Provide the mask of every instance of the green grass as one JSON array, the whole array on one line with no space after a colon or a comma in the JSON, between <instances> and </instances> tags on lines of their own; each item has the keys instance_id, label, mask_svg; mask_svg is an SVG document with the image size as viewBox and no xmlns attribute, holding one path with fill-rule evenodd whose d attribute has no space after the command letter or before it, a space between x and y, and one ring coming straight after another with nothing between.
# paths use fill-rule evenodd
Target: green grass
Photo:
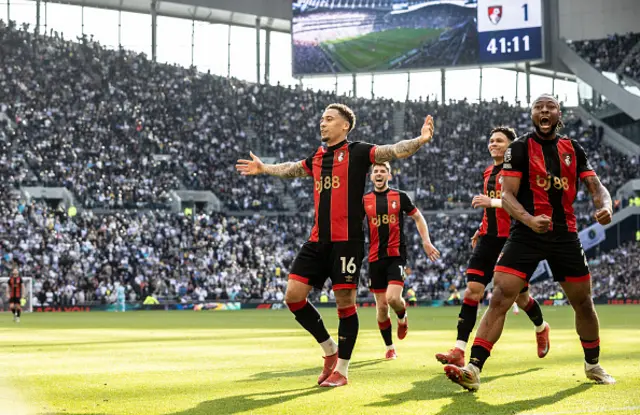
<instances>
[{"instance_id":1,"label":"green grass","mask_svg":"<svg viewBox=\"0 0 640 415\"><path fill-rule=\"evenodd\" d=\"M238 413L303 414L516 414L640 413L638 362L640 358L640 306L600 306L602 365L619 380L616 386L598 386L588 383L582 369L582 350L573 327L573 313L568 307L542 309L551 325L551 352L544 360L536 357L533 329L525 314L509 315L505 332L484 369L480 391L472 395L445 379L442 368L432 355L450 348L455 338L457 308L411 308L409 337L397 344L399 360L383 361L384 349L372 308L359 310L361 331L352 361L348 386L330 390L315 386L321 363L320 350L307 333L300 329L288 311L263 310L228 312L158 312L51 314L25 314L20 325L13 325L10 314L0 315L0 414L11 404L10 414L17 415L16 402L6 404L7 391L19 394L33 414L234 414ZM334 309L320 309L331 332L336 333L337 319Z\"/></svg>"},{"instance_id":2,"label":"green grass","mask_svg":"<svg viewBox=\"0 0 640 415\"><path fill-rule=\"evenodd\" d=\"M438 37L442 31L441 29L412 29L404 28L372 33L350 38L344 38L332 41L322 42L321 47L332 55L344 71L351 72L388 69L391 61L431 39Z\"/></svg>"}]
</instances>

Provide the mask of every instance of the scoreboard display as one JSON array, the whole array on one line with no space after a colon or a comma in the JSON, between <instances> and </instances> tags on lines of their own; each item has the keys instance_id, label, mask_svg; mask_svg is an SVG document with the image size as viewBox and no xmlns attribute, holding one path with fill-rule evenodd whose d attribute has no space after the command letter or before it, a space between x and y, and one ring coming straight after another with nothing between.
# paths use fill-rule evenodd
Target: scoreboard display
<instances>
[{"instance_id":1,"label":"scoreboard display","mask_svg":"<svg viewBox=\"0 0 640 415\"><path fill-rule=\"evenodd\" d=\"M539 60L543 58L542 14L541 0L508 0L501 3L491 0L478 0L477 21L479 45L479 63L493 63L532 60Z\"/></svg>"},{"instance_id":2,"label":"scoreboard display","mask_svg":"<svg viewBox=\"0 0 640 415\"><path fill-rule=\"evenodd\" d=\"M544 57L543 44L543 13L542 0L361 0L354 1L333 0L294 0L292 24L293 76L320 74L402 71L435 68L466 67L525 61L541 61Z\"/></svg>"}]
</instances>

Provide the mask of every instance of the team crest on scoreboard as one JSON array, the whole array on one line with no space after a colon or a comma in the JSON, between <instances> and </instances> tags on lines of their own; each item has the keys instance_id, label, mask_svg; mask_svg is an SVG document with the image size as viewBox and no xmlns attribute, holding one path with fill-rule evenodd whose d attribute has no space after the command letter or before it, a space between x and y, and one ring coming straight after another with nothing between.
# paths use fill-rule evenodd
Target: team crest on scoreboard
<instances>
[{"instance_id":1,"label":"team crest on scoreboard","mask_svg":"<svg viewBox=\"0 0 640 415\"><path fill-rule=\"evenodd\" d=\"M338 153L338 162L342 162L344 159L345 155L346 154L342 151Z\"/></svg>"},{"instance_id":2,"label":"team crest on scoreboard","mask_svg":"<svg viewBox=\"0 0 640 415\"><path fill-rule=\"evenodd\" d=\"M488 16L490 21L495 25L497 25L500 21L502 17L502 15L503 9L501 5L496 5L498 6L489 6L488 9Z\"/></svg>"},{"instance_id":3,"label":"team crest on scoreboard","mask_svg":"<svg viewBox=\"0 0 640 415\"><path fill-rule=\"evenodd\" d=\"M569 153L563 153L562 158L564 162L567 166L570 166L572 162L572 155Z\"/></svg>"}]
</instances>

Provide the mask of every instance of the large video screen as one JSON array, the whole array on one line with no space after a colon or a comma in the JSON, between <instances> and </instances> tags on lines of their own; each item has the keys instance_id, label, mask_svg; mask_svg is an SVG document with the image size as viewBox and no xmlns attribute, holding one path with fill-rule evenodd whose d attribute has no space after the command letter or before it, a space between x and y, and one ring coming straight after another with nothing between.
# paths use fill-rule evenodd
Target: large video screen
<instances>
[{"instance_id":1,"label":"large video screen","mask_svg":"<svg viewBox=\"0 0 640 415\"><path fill-rule=\"evenodd\" d=\"M294 76L322 74L371 72L479 65L523 61L535 61L543 59L542 0L294 0L292 25L293 67Z\"/></svg>"}]
</instances>

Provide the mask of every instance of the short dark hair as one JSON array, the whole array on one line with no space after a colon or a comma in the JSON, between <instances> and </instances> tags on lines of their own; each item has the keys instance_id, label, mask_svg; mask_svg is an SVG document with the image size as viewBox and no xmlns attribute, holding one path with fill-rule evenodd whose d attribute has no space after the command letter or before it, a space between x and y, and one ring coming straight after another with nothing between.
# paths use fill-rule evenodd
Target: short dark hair
<instances>
[{"instance_id":1,"label":"short dark hair","mask_svg":"<svg viewBox=\"0 0 640 415\"><path fill-rule=\"evenodd\" d=\"M330 109L334 109L338 111L349 123L349 133L355 128L356 122L356 117L354 113L347 105L338 103L332 103L325 108L325 111Z\"/></svg>"},{"instance_id":2,"label":"short dark hair","mask_svg":"<svg viewBox=\"0 0 640 415\"><path fill-rule=\"evenodd\" d=\"M377 162L373 164L373 167L378 166L384 166L390 174L391 172L391 167L389 162L385 162L379 163Z\"/></svg>"},{"instance_id":3,"label":"short dark hair","mask_svg":"<svg viewBox=\"0 0 640 415\"><path fill-rule=\"evenodd\" d=\"M506 126L500 126L493 128L490 133L490 136L494 134L495 133L501 133L505 135L509 141L513 141L517 138L517 134L515 130L513 128Z\"/></svg>"}]
</instances>

